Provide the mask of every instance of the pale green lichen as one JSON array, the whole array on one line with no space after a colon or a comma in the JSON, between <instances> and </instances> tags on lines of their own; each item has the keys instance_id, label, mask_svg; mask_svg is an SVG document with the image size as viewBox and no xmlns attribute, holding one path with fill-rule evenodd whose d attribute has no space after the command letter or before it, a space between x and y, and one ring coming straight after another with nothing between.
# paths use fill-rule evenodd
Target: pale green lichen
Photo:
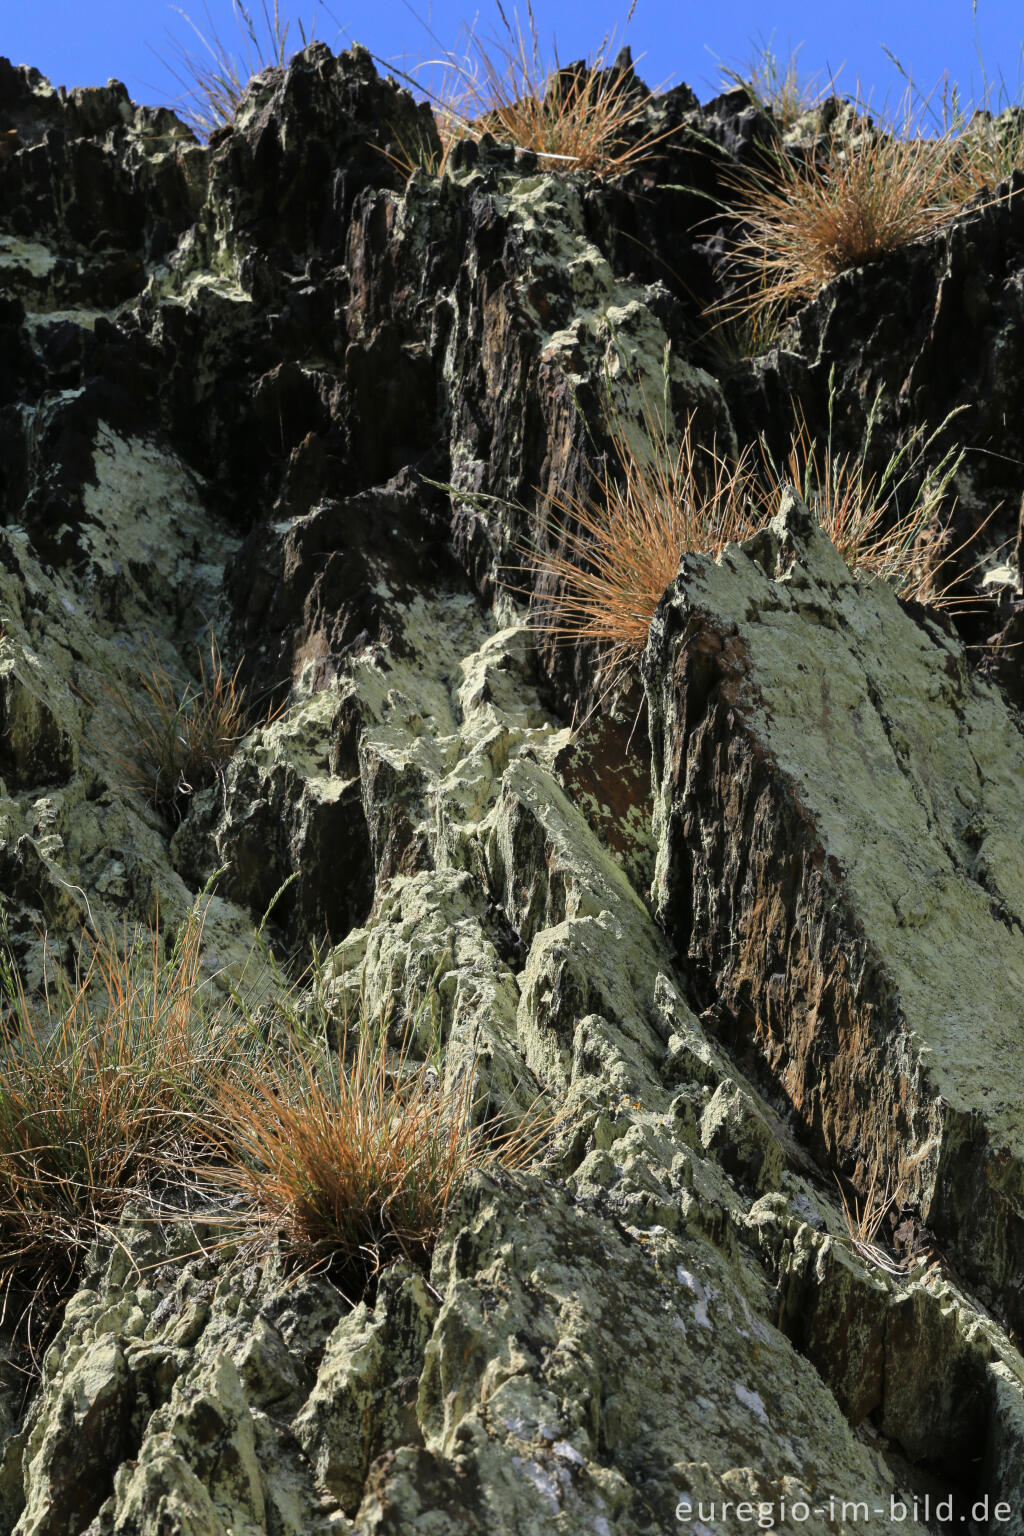
<instances>
[{"instance_id":1,"label":"pale green lichen","mask_svg":"<svg viewBox=\"0 0 1024 1536\"><path fill-rule=\"evenodd\" d=\"M1018 1152L1024 1140L1024 1085L1019 1068L1019 1000L1024 984L1024 938L1014 914L1024 913L1024 867L1020 847L1021 785L1024 781L1024 737L996 689L970 675L961 647L936 627L906 617L888 586L874 578L853 576L823 533L815 529L792 563L769 575L751 547L728 546L719 561L697 560L686 570L685 599L737 628L745 638L747 665L742 691L748 724L815 820L822 847L839 865L849 901L896 989L904 1025L903 1050L909 1074L926 1073L930 1091L952 1108L983 1116L987 1135L1024 1175ZM925 1158L916 1144L905 1147L926 1209L939 1149L938 1140ZM969 973L986 978L980 1001L963 984ZM662 827L672 809L660 798L656 818Z\"/></svg>"}]
</instances>

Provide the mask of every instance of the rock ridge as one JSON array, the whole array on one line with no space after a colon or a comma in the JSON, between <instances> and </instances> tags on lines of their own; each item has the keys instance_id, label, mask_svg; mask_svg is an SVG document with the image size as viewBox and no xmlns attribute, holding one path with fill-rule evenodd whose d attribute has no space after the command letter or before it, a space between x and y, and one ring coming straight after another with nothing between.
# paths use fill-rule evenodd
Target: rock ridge
<instances>
[{"instance_id":1,"label":"rock ridge","mask_svg":"<svg viewBox=\"0 0 1024 1536\"><path fill-rule=\"evenodd\" d=\"M140 1204L91 1252L26 1394L8 1333L0 1376L0 1532L18 1536L287 1536L310 1532L650 1536L682 1525L725 1536L745 1504L796 1531L801 1501L835 1532L863 1531L860 1503L908 1533L967 1527L978 1499L1009 1509L990 1529L1024 1532L1023 1212L1019 1002L1024 974L1019 540L1009 561L994 546L1018 527L1020 197L965 208L940 235L827 283L760 358L722 360L701 313L729 289L710 202L779 130L743 92L700 105L688 87L646 97L643 131L672 128L643 169L603 182L487 139L459 146L442 178L393 158L434 120L358 47L337 56L318 44L253 80L233 121L201 145L171 113L134 106L123 87L57 92L36 72L0 61L0 127L18 141L0 161L0 861L4 937L26 987L37 989L54 945L73 956L87 930L176 932L206 891L202 969L210 988L240 985L260 940L278 956L320 954L326 1006L412 1020L413 1048L449 1083L475 1078L479 1117L526 1114L540 1093L565 1108L565 1127L529 1171L473 1173L450 1206L428 1270L396 1263L363 1298L222 1235L210 1211L155 1224ZM878 453L971 400L964 460L935 547L996 513L982 573L998 600L951 622L850 571L793 491L758 535L712 558L688 553L655 612L639 680L615 692L599 648L556 643L526 612L553 585L522 554L565 538L543 515L553 492L588 488L613 449L610 420L643 452L646 400L661 403L667 433L734 455L764 437L778 454L793 411L852 450L880 385ZM142 648L185 679L212 632L259 706L220 772L167 817L124 782L111 680L138 689ZM835 102L789 132L813 150Z\"/></svg>"}]
</instances>

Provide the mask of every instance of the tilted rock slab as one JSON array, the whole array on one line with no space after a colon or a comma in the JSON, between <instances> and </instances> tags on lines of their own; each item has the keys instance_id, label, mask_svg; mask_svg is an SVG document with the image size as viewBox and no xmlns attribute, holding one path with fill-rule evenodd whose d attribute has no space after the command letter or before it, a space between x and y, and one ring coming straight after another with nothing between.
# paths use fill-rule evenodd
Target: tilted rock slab
<instances>
[{"instance_id":1,"label":"tilted rock slab","mask_svg":"<svg viewBox=\"0 0 1024 1536\"><path fill-rule=\"evenodd\" d=\"M651 718L659 850L654 893L659 919L691 966L697 991L715 1005L734 1043L756 1048L819 1152L861 1184L902 1189L960 1272L1018 1328L1024 1318L1024 1061L1020 1052L1024 970L1024 733L998 691L971 676L963 650L933 619L905 611L883 583L853 575L794 493L789 491L770 530L712 560L687 556L653 623L645 664Z\"/></svg>"}]
</instances>

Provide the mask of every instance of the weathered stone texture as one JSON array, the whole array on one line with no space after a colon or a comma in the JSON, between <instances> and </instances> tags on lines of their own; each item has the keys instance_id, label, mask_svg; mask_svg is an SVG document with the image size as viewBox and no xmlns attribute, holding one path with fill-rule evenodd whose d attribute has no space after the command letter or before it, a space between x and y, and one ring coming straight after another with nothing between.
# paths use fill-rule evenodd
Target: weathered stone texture
<instances>
[{"instance_id":1,"label":"weathered stone texture","mask_svg":"<svg viewBox=\"0 0 1024 1536\"><path fill-rule=\"evenodd\" d=\"M1023 885L1024 735L996 689L972 679L960 646L933 621L906 615L883 583L855 579L792 492L771 528L713 562L689 557L658 612L646 658L659 835L655 900L660 919L692 968L697 990L723 1013L732 1047L763 1063L822 1153L865 1185L876 1173L881 1187L900 1185L923 1222L952 1249L958 1265L1018 1327L1024 1242L1019 998L1024 974Z\"/></svg>"},{"instance_id":2,"label":"weathered stone texture","mask_svg":"<svg viewBox=\"0 0 1024 1536\"><path fill-rule=\"evenodd\" d=\"M549 494L588 488L617 424L642 452L645 396L663 411L666 431L733 454L763 432L779 454L798 407L820 439L833 407L837 453L853 446L877 394L876 467L913 428L934 429L953 406L976 455L959 473L952 539L1003 503L990 543L1018 530L1021 198L969 207L940 236L827 284L761 359L722 361L700 311L731 290L715 203L779 130L741 91L700 106L687 87L650 95L635 132L672 130L637 173L600 182L488 139L456 149L445 176L401 173L392 156L417 135L436 148L431 117L356 48L337 57L320 44L254 79L233 122L202 145L170 113L133 107L122 86L58 93L32 69L0 69L0 893L6 940L28 988L43 975L43 934L72 953L84 927L175 926L211 880L201 963L212 987L247 976L259 928L278 955L319 949L333 1029L359 1004L393 1024L450 1085L473 1081L476 1121L561 1104L566 1122L529 1172L474 1174L451 1206L428 1274L400 1263L360 1299L251 1249L207 1212L161 1226L136 1209L95 1250L51 1332L35 1388L0 1375L0 1536L653 1535L677 1528L677 1502L957 1499L955 1526L977 1495L1011 1504L1003 1532L1024 1533L1024 1366L1017 1348L1024 1253L1019 1004L1024 974L1021 726L997 687L980 680L952 629L850 573L792 497L773 527L715 562L688 556L656 615L645 663L646 715L636 681L611 698L603 657L524 623L523 601L551 593L523 551L565 538L543 515ZM140 656L184 677L211 627L255 697L252 725L214 781L167 818L126 782L112 684L141 691ZM962 635L1000 634L987 669L1020 702L1021 540L965 582L998 597ZM901 1205L872 1247L851 1233L835 1175L852 1204L901 1181ZM813 152L838 102L794 124L785 142ZM863 1521L839 1510L829 1529L862 1533Z\"/></svg>"}]
</instances>

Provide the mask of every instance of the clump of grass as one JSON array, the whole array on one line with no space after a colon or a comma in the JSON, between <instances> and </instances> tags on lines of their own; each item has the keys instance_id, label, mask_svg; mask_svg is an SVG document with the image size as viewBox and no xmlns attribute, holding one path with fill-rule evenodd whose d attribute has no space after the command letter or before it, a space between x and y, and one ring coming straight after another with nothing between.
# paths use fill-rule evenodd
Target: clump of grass
<instances>
[{"instance_id":1,"label":"clump of grass","mask_svg":"<svg viewBox=\"0 0 1024 1536\"><path fill-rule=\"evenodd\" d=\"M312 992L297 999L257 932L269 968L270 992L257 1007L236 991L230 1004L208 1010L202 1005L200 975L201 917L196 906L163 960L158 932L123 943L83 936L81 962L71 975L55 966L41 997L28 996L9 958L0 958L0 1323L15 1303L14 1334L28 1343L34 1364L90 1244L117 1224L131 1202L158 1222L188 1219L198 1199L206 1225L223 1231L225 1244L283 1237L287 1252L300 1260L317 1260L360 1290L372 1285L379 1268L399 1257L425 1265L449 1207L471 1169L517 1169L528 1164L565 1114L532 1115L512 1130L474 1124L474 1064L453 1086L445 1086L439 1036L429 1060L413 1061L409 1047L420 1014L410 1020L398 1050L390 1050L384 1021L334 1033L330 1008Z\"/></svg>"},{"instance_id":2,"label":"clump of grass","mask_svg":"<svg viewBox=\"0 0 1024 1536\"><path fill-rule=\"evenodd\" d=\"M429 134L421 128L409 133L392 128L395 144L395 152L382 149L381 153L408 179L418 169L425 171L428 176L440 178L445 174L451 151L457 141L456 132L444 133L439 127L439 142L435 143ZM440 114L434 118L440 125Z\"/></svg>"},{"instance_id":3,"label":"clump of grass","mask_svg":"<svg viewBox=\"0 0 1024 1536\"><path fill-rule=\"evenodd\" d=\"M902 1183L893 1187L891 1180L887 1180L884 1190L880 1187L876 1168L865 1196L861 1200L855 1196L849 1202L840 1180L836 1176L849 1243L855 1252L873 1266L891 1275L902 1275L916 1262L908 1257L898 1261L882 1244L883 1228L892 1211L898 1208L904 1192Z\"/></svg>"},{"instance_id":4,"label":"clump of grass","mask_svg":"<svg viewBox=\"0 0 1024 1536\"><path fill-rule=\"evenodd\" d=\"M593 488L586 494L564 493L549 497L543 542L519 548L534 576L552 589L537 598L531 621L536 629L564 644L598 644L610 660L610 686L617 686L646 646L651 619L685 552L718 555L727 542L747 539L776 514L786 485L793 482L851 569L884 580L901 598L948 609L961 600L940 579L953 555L934 561L921 536L937 527L965 451L951 447L933 463L935 445L959 411L951 413L931 435L918 428L879 471L868 470L882 400L876 397L858 450L841 455L833 445L834 377L830 377L829 428L824 445L819 445L799 411L785 463L778 466L762 440L759 463L747 449L732 463L712 445L698 443L692 415L677 442L671 441L662 417L645 402L639 443L625 431L613 412L612 459L590 469Z\"/></svg>"},{"instance_id":5,"label":"clump of grass","mask_svg":"<svg viewBox=\"0 0 1024 1536\"><path fill-rule=\"evenodd\" d=\"M54 965L42 998L28 996L9 957L0 957L0 1287L7 1297L19 1289L38 1299L64 1287L76 1273L82 1255L99 1231L116 1222L130 1197L153 1175L181 1160L216 1079L223 1073L226 1047L207 1023L199 1001L199 961L203 920L193 911L165 960L161 956L159 934L122 943L83 935L84 962L71 977Z\"/></svg>"},{"instance_id":6,"label":"clump of grass","mask_svg":"<svg viewBox=\"0 0 1024 1536\"><path fill-rule=\"evenodd\" d=\"M107 748L127 787L143 792L148 801L164 815L181 817L191 795L211 783L251 726L251 714L245 690L238 682L241 663L230 676L225 670L215 639L211 633L208 658L197 651L199 679L182 682L162 663L152 642L134 677L127 681L110 673L104 679L104 691L112 707L122 746Z\"/></svg>"},{"instance_id":7,"label":"clump of grass","mask_svg":"<svg viewBox=\"0 0 1024 1536\"><path fill-rule=\"evenodd\" d=\"M694 416L688 419L678 444L671 442L663 416L644 397L640 448L613 412L610 459L589 467L593 486L586 494L557 493L548 498L544 532L545 550L536 544L519 548L535 576L545 578L554 590L541 597L533 618L535 628L565 644L597 643L607 650L612 679L620 678L644 649L655 607L677 573L681 555L688 550L717 554L727 541L741 539L754 532L760 518L750 503L749 458L745 455L732 467L716 447L697 443Z\"/></svg>"},{"instance_id":8,"label":"clump of grass","mask_svg":"<svg viewBox=\"0 0 1024 1536\"><path fill-rule=\"evenodd\" d=\"M834 77L827 87L816 87L817 76L805 77L801 72L798 58L802 43L790 51L786 59L781 59L773 48L773 33L766 42L761 36L754 41L750 58L737 66L720 66L723 83L730 87L742 89L753 104L773 117L778 126L784 130L818 106L834 89Z\"/></svg>"},{"instance_id":9,"label":"clump of grass","mask_svg":"<svg viewBox=\"0 0 1024 1536\"><path fill-rule=\"evenodd\" d=\"M434 1063L411 1061L408 1032L396 1052L389 1051L387 1029L364 1020L354 1031L345 1026L336 1045L291 1028L262 1058L241 1063L223 1083L208 1133L216 1149L218 1182L248 1195L252 1211L283 1236L294 1255L326 1261L337 1275L364 1288L384 1264L401 1257L425 1265L449 1207L470 1169L525 1167L555 1123L552 1117L496 1136L472 1124L472 1071L455 1087L444 1087Z\"/></svg>"},{"instance_id":10,"label":"clump of grass","mask_svg":"<svg viewBox=\"0 0 1024 1536\"><path fill-rule=\"evenodd\" d=\"M609 34L584 67L562 68L555 50L553 63L544 59L531 0L527 0L526 26L515 10L510 17L498 0L501 34L484 41L472 30L464 56L447 51L439 61L444 81L439 91L426 93L433 104L443 149L442 166L459 138L481 139L485 133L520 149L534 152L553 169L581 170L604 177L620 174L642 163L669 133L637 130L646 113L649 96L628 68L608 66L614 39ZM635 0L627 17L627 26L635 8Z\"/></svg>"},{"instance_id":11,"label":"clump of grass","mask_svg":"<svg viewBox=\"0 0 1024 1536\"><path fill-rule=\"evenodd\" d=\"M279 0L260 0L260 12L256 14L240 0L231 0L237 28L235 51L221 39L204 0L205 29L201 29L184 10L174 7L203 46L200 53L175 40L170 49L170 59L164 59L171 74L184 89L184 117L202 139L232 121L249 81L268 66L285 66L291 56L288 46L289 23L282 19ZM316 12L308 37L302 23L299 27L303 48L314 40Z\"/></svg>"},{"instance_id":12,"label":"clump of grass","mask_svg":"<svg viewBox=\"0 0 1024 1536\"><path fill-rule=\"evenodd\" d=\"M848 109L835 120L823 151L795 156L781 149L767 150L757 170L737 173L732 182L736 201L732 212L740 228L731 255L741 271L750 273L749 284L734 303L735 309L756 311L781 306L790 309L813 297L818 288L845 270L866 265L943 227L962 199L955 159L955 143L947 139L906 139L879 131Z\"/></svg>"},{"instance_id":13,"label":"clump of grass","mask_svg":"<svg viewBox=\"0 0 1024 1536\"><path fill-rule=\"evenodd\" d=\"M963 462L965 449L950 446L935 463L928 464L930 451L965 407L953 411L930 435L920 426L893 452L880 472L867 469L882 402L881 392L872 404L858 450L841 455L834 446L835 368L829 378L828 433L820 448L799 408L784 467L777 466L762 439L762 489L759 498L766 518L776 511L784 484L792 482L852 571L870 574L886 582L902 599L948 609L959 601L950 585L941 585L941 573L953 556L934 562L921 536L937 527L950 499L950 487Z\"/></svg>"}]
</instances>

